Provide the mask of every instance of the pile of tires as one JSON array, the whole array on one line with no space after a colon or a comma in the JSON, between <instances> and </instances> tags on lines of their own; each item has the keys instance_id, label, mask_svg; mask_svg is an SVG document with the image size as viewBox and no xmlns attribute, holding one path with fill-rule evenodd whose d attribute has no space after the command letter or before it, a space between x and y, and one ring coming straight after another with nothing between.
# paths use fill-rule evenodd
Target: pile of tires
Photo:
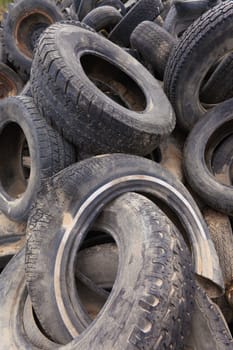
<instances>
[{"instance_id":1,"label":"pile of tires","mask_svg":"<svg viewBox=\"0 0 233 350\"><path fill-rule=\"evenodd\" d=\"M127 0L19 0L10 3L1 23L0 34L0 274L0 350L35 349L131 350L136 349L233 350L232 326L233 316L233 245L232 225L233 133L233 94L231 72L233 65L233 5L232 1L190 0Z\"/></svg>"}]
</instances>

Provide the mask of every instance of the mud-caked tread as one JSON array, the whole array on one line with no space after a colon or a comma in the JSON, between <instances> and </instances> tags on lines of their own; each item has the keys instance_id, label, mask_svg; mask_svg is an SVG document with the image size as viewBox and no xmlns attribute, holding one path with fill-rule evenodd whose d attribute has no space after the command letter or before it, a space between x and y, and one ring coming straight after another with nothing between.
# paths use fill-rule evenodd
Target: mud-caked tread
<instances>
[{"instance_id":1,"label":"mud-caked tread","mask_svg":"<svg viewBox=\"0 0 233 350\"><path fill-rule=\"evenodd\" d=\"M129 217L139 218L135 224L135 230L145 231L142 227L146 227L146 235L143 240L141 272L136 282L137 287L129 284L121 274L121 281L117 280L118 285L124 280L124 293L120 286L116 285L120 293L117 298L117 304L111 307L109 311L111 322L107 320L107 314L94 327L90 327L84 344L74 340L67 349L74 349L76 345L81 349L87 349L93 346L97 348L101 345L101 349L118 349L123 347L127 349L166 349L170 347L180 349L191 318L194 290L192 267L190 255L181 235L167 217L151 202L140 195L131 193L123 195L107 206L95 225L101 227L119 227L126 224ZM41 273L41 260L46 256L50 260L45 250L46 246L50 246L56 235L56 229L49 235L45 234L57 215L60 216L64 209L63 203L59 200L59 181L54 181L54 196L53 201L56 206L52 212L48 210L51 205L51 194L44 200L43 190L29 220L28 229L28 237L26 259L26 271L28 288L36 314L45 330L55 339L62 342L72 340L65 336L64 326L58 331L58 321L60 317L58 311L54 309L56 316L56 323L52 332L50 319L51 315L47 314L48 306L42 308L40 300L41 294L37 292L46 286L51 290L52 286L50 273ZM119 248L130 247L133 242L127 238L128 244L121 238L121 244ZM129 270L129 264L121 264L118 269ZM123 325L129 332L122 332L122 327L116 326L115 322ZM132 288L129 303L127 296L127 288ZM134 255L134 250L127 248L128 254ZM112 321L115 332L108 328ZM138 270L138 262L134 262L134 270ZM140 245L140 240L135 232L135 239ZM69 176L68 180L73 187L73 179ZM55 264L51 260L48 265ZM127 316L123 316L122 309ZM158 251L162 252L158 257ZM134 287L137 291L133 292ZM98 336L93 334L97 332Z\"/></svg>"},{"instance_id":2,"label":"mud-caked tread","mask_svg":"<svg viewBox=\"0 0 233 350\"><path fill-rule=\"evenodd\" d=\"M130 36L133 31L137 25L144 21L149 20L147 21L153 20L160 14L163 7L161 0L138 0L135 4L127 13L119 23L115 27L109 35L108 39L124 47L128 47L130 43Z\"/></svg>"},{"instance_id":3,"label":"mud-caked tread","mask_svg":"<svg viewBox=\"0 0 233 350\"><path fill-rule=\"evenodd\" d=\"M31 88L35 102L41 113L47 120L51 124L72 143L91 154L96 154L114 152L145 154L149 153L148 149L153 150L162 138L173 130L175 123L173 112L166 98L157 82L145 69L140 63L121 49L96 33L83 23L67 22L54 25L47 29L41 38L37 47L31 71ZM58 34L66 31L72 35L76 32L75 39L82 36L93 45L100 51L104 50L106 56L111 55L117 60L116 65L125 70L124 61L128 69L127 74L131 74L135 78L139 75L138 83L153 106L141 112L129 110L112 101L104 94L89 80L77 61L72 65L67 61L62 48L57 44ZM161 102L162 108L157 106L157 100ZM124 94L132 93L129 88ZM75 64L78 65L74 71Z\"/></svg>"},{"instance_id":4,"label":"mud-caked tread","mask_svg":"<svg viewBox=\"0 0 233 350\"><path fill-rule=\"evenodd\" d=\"M178 123L186 130L190 130L193 126L206 112L204 108L199 101L199 91L201 84L205 77L208 71L214 63L225 54L233 48L232 30L233 26L233 2L224 2L205 13L200 17L186 30L169 59L166 67L164 81L164 89L174 108L176 113ZM227 49L225 44L226 40L228 42ZM199 59L205 56L205 60Z\"/></svg>"},{"instance_id":5,"label":"mud-caked tread","mask_svg":"<svg viewBox=\"0 0 233 350\"><path fill-rule=\"evenodd\" d=\"M148 21L144 21L137 26L131 35L130 40L132 47L134 47L152 67L156 77L162 80L167 62L170 54L177 41L164 29L155 23Z\"/></svg>"}]
</instances>

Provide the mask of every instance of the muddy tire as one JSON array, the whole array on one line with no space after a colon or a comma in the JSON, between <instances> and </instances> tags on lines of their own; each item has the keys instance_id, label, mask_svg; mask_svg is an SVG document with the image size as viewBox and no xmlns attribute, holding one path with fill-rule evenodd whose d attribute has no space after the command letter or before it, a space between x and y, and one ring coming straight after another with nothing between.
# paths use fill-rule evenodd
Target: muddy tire
<instances>
[{"instance_id":1,"label":"muddy tire","mask_svg":"<svg viewBox=\"0 0 233 350\"><path fill-rule=\"evenodd\" d=\"M184 150L184 165L187 181L193 189L203 200L207 205L228 215L233 215L233 187L230 185L226 185L220 182L216 176L215 178L213 172L206 162L206 156L205 155L209 153L208 158L212 159L211 154L218 145L230 134L232 134L232 129L228 127L232 125L233 115L232 111L233 101L229 99L210 111L206 115L203 119L199 121L193 129L188 138Z\"/></svg>"},{"instance_id":2,"label":"muddy tire","mask_svg":"<svg viewBox=\"0 0 233 350\"><path fill-rule=\"evenodd\" d=\"M92 346L96 348L109 349L122 349L128 340L130 349L142 348L146 345L149 350L156 341L158 350L177 344L178 338L180 346L185 324L188 329L189 317L188 313L192 310L193 276L190 261L190 254L182 238L168 218L149 200L138 194L131 193L123 195L104 208L103 212L93 226L113 236L118 246L120 259L115 284L102 312L96 319L94 325L90 325L83 338L84 342L80 339L74 340L73 348L88 349ZM62 269L66 269L68 279L59 282L61 290L66 290L66 295L62 292L64 305L69 319L69 323L73 325L73 330L64 319L60 312L54 280L57 258L61 247L61 237L56 229L50 230L51 235L46 234L45 216L35 224L35 219L38 215L38 210L42 213L47 205L46 201L40 200L37 207L31 217L29 224L26 260L26 270L28 290L31 297L34 309L43 327L53 339L60 343L65 344L69 342L87 327L91 320L86 319L84 324L81 306L73 282L68 282L69 278L74 279L75 270L62 263ZM72 221L72 214L68 212L64 213L64 207L54 196L57 209L53 208L54 216L60 217L62 212ZM48 297L45 307L41 307L41 296L45 290ZM57 246L52 253L48 254L48 246L53 247L56 241ZM76 256L78 248L74 243L75 250L69 250L71 255ZM146 333L141 322L151 324ZM178 318L180 321L177 329L173 320ZM125 332L120 328L118 323L125 324ZM127 228L134 227L131 234ZM158 303L154 308L155 296ZM154 266L162 266L158 271ZM47 261L46 268L42 261ZM162 248L163 254L158 253ZM83 239L86 234L83 230ZM47 229L51 226L48 222ZM171 328L171 333L166 331ZM74 197L70 200L74 203ZM149 293L153 288L153 294Z\"/></svg>"},{"instance_id":3,"label":"muddy tire","mask_svg":"<svg viewBox=\"0 0 233 350\"><path fill-rule=\"evenodd\" d=\"M68 140L86 153L91 154L96 154L117 152L141 154L149 154L162 139L172 131L175 125L175 118L170 104L158 83L138 61L117 46L98 34L83 28L84 24L63 24L59 23L50 27L41 38L33 62L31 74L31 87L35 102L43 116Z\"/></svg>"},{"instance_id":4,"label":"muddy tire","mask_svg":"<svg viewBox=\"0 0 233 350\"><path fill-rule=\"evenodd\" d=\"M11 4L10 5L4 19L3 24L4 37L5 47L8 59L25 81L28 78L30 71L33 54L33 50L40 34L51 24L64 18L58 8L52 0L18 0Z\"/></svg>"},{"instance_id":5,"label":"muddy tire","mask_svg":"<svg viewBox=\"0 0 233 350\"><path fill-rule=\"evenodd\" d=\"M143 57L146 62L150 64L153 70L155 75L157 79L163 80L164 71L170 54L172 50L176 43L176 40L165 30L155 23L147 21L143 21L145 22L140 23L133 32L130 39L132 47L134 47Z\"/></svg>"},{"instance_id":6,"label":"muddy tire","mask_svg":"<svg viewBox=\"0 0 233 350\"><path fill-rule=\"evenodd\" d=\"M109 40L114 42L121 46L126 47L130 46L130 36L133 31L137 26L140 23L147 20L150 21L154 20L160 13L162 9L162 4L160 0L139 0L127 13L119 23L115 27L109 35Z\"/></svg>"},{"instance_id":7,"label":"muddy tire","mask_svg":"<svg viewBox=\"0 0 233 350\"><path fill-rule=\"evenodd\" d=\"M0 99L2 99L11 96L15 96L19 94L23 88L23 82L19 75L13 70L10 67L3 63L0 63Z\"/></svg>"},{"instance_id":8,"label":"muddy tire","mask_svg":"<svg viewBox=\"0 0 233 350\"><path fill-rule=\"evenodd\" d=\"M102 30L104 30L108 33L112 30L115 25L122 19L122 15L120 14L118 10L117 10L111 6L101 6L101 7L94 9L89 13L85 17L82 22L84 23L98 32Z\"/></svg>"},{"instance_id":9,"label":"muddy tire","mask_svg":"<svg viewBox=\"0 0 233 350\"><path fill-rule=\"evenodd\" d=\"M59 134L46 124L45 120L40 116L31 98L29 97L11 97L1 102L0 107L1 118L0 125L0 161L1 165L0 170L0 198L0 209L10 218L17 221L22 221L27 218L29 212L44 179L51 176L75 161L75 152L72 146L65 141ZM11 145L9 148L9 141Z\"/></svg>"},{"instance_id":10,"label":"muddy tire","mask_svg":"<svg viewBox=\"0 0 233 350\"><path fill-rule=\"evenodd\" d=\"M224 2L208 11L192 24L183 35L179 43L175 48L172 56L170 56L165 72L164 83L164 89L175 110L179 125L189 131L194 125L206 112L205 106L200 103L199 95L201 86L210 68L225 54L233 49L233 40L232 36L233 24L233 2ZM203 60L199 58L204 57L206 58Z\"/></svg>"}]
</instances>

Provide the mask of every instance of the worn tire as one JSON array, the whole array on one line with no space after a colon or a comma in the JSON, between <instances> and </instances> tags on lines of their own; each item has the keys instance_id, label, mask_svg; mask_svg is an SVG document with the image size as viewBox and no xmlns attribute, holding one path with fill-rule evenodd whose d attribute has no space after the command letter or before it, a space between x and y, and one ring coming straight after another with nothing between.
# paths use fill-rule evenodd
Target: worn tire
<instances>
[{"instance_id":1,"label":"worn tire","mask_svg":"<svg viewBox=\"0 0 233 350\"><path fill-rule=\"evenodd\" d=\"M52 0L15 0L15 2L10 4L8 9L8 13L5 14L3 25L5 48L8 59L24 80L27 80L29 75L30 71L35 43L42 31L51 24L64 18L58 8Z\"/></svg>"},{"instance_id":2,"label":"worn tire","mask_svg":"<svg viewBox=\"0 0 233 350\"><path fill-rule=\"evenodd\" d=\"M233 85L231 77L233 73L233 54L231 53L223 58L217 67L213 72L210 77L201 89L201 100L208 104L216 104L224 101L225 100L233 97Z\"/></svg>"},{"instance_id":3,"label":"worn tire","mask_svg":"<svg viewBox=\"0 0 233 350\"><path fill-rule=\"evenodd\" d=\"M119 23L115 27L109 35L108 39L124 47L128 47L130 43L130 36L133 31L137 26L137 25L143 21L148 20L148 21L153 20L159 15L162 9L162 4L161 0L138 0L135 4L127 13Z\"/></svg>"},{"instance_id":4,"label":"worn tire","mask_svg":"<svg viewBox=\"0 0 233 350\"><path fill-rule=\"evenodd\" d=\"M123 17L126 13L126 10L124 5L122 1L120 0L98 0L96 4L97 9L99 7L106 6L110 6L118 10Z\"/></svg>"},{"instance_id":5,"label":"worn tire","mask_svg":"<svg viewBox=\"0 0 233 350\"><path fill-rule=\"evenodd\" d=\"M222 103L207 113L205 117L197 123L188 137L184 150L184 166L187 180L191 186L203 200L207 204L211 207L224 213L229 215L233 215L233 189L232 185L227 185L220 183L216 177L215 179L213 172L210 167L208 169L205 159L205 154L207 154L209 149L213 151L216 146L230 134L232 134L232 128L228 126L232 125L233 115L232 111L233 105L233 99L232 99ZM211 159L213 156L207 156Z\"/></svg>"},{"instance_id":6,"label":"worn tire","mask_svg":"<svg viewBox=\"0 0 233 350\"><path fill-rule=\"evenodd\" d=\"M122 15L120 14L118 10L111 6L102 6L97 8L96 8L86 15L83 20L82 23L84 23L98 32L102 30L105 30L108 34L118 22L122 19Z\"/></svg>"},{"instance_id":7,"label":"worn tire","mask_svg":"<svg viewBox=\"0 0 233 350\"><path fill-rule=\"evenodd\" d=\"M192 24L184 34L170 57L166 68L164 80L164 87L168 97L174 107L179 125L189 131L194 125L206 112L205 108L200 102L199 98L200 88L207 73L213 64L220 58L229 51L233 49L233 39L232 35L233 25L233 3L228 1L219 5L208 11ZM199 59L204 56L206 59Z\"/></svg>"},{"instance_id":8,"label":"worn tire","mask_svg":"<svg viewBox=\"0 0 233 350\"><path fill-rule=\"evenodd\" d=\"M90 325L84 336L70 344L70 348L88 349L92 348L113 349L151 349L156 342L156 349L168 348L170 346L182 346L182 336L186 324L187 330L192 306L193 280L192 270L189 260L191 256L182 238L168 219L153 203L139 194L128 193L119 197L106 207L94 226L106 231L114 237L117 243L120 257L116 280L112 291L101 313L97 318L93 326ZM57 302L57 292L54 288L55 268L55 260L61 246L61 241L58 232L58 226L51 231L51 235L45 235L44 217L37 221L38 211L45 213L46 201L39 200L38 205L31 217L29 224L26 260L26 270L28 289L36 313L43 327L53 339L60 343L65 344L69 342L87 327L80 315L80 299L74 300L75 286L67 280L59 281L60 288L68 290L67 296L62 292L62 296L68 317L73 327L73 331L67 327L68 323L62 319ZM65 207L56 200L55 195L56 208L53 215L60 217ZM46 290L47 298L46 307L41 307L41 293ZM46 246L52 247L56 241L57 246L50 255ZM149 322L150 326L146 332L141 323L145 316L143 324ZM72 273L66 263L63 267L71 277ZM71 255L76 255L78 247L75 243L75 251L69 250ZM156 294L157 306L153 307L153 303ZM47 264L43 268L41 262L46 260ZM70 218L74 215L67 210L67 214ZM74 198L67 199L69 203L74 202ZM124 331L118 325L125 324ZM163 266L161 271L154 266ZM134 228L130 234L128 227ZM172 322L178 318L181 322ZM48 222L47 229L51 226ZM153 288L153 294L149 293Z\"/></svg>"},{"instance_id":9,"label":"worn tire","mask_svg":"<svg viewBox=\"0 0 233 350\"><path fill-rule=\"evenodd\" d=\"M140 23L133 32L130 38L131 46L136 49L151 66L155 74L156 78L163 80L164 73L167 62L172 50L176 43L176 40L164 29L155 23L149 21L145 21Z\"/></svg>"},{"instance_id":10,"label":"worn tire","mask_svg":"<svg viewBox=\"0 0 233 350\"><path fill-rule=\"evenodd\" d=\"M44 179L51 176L75 161L75 152L73 147L65 141L56 131L51 128L39 114L31 98L22 96L11 97L2 101L0 104L1 119L0 124L0 161L1 165L0 170L0 209L10 218L17 221L22 221L27 218L29 212ZM9 148L9 141L11 145Z\"/></svg>"},{"instance_id":11,"label":"worn tire","mask_svg":"<svg viewBox=\"0 0 233 350\"><path fill-rule=\"evenodd\" d=\"M90 154L95 154L119 152L126 153L146 154L153 150L165 135L170 134L175 125L175 117L169 102L158 83L138 61L117 46L98 34L83 28L84 24L59 24L54 25L47 29L41 38L34 59L31 74L31 87L35 102L44 117L72 143L77 145L80 150ZM113 96L121 101L115 101L109 97L106 91L106 86ZM74 50L78 51L75 57ZM123 102L127 107L122 107ZM94 51L94 54L87 54ZM94 79L95 84L90 79Z\"/></svg>"},{"instance_id":12,"label":"worn tire","mask_svg":"<svg viewBox=\"0 0 233 350\"><path fill-rule=\"evenodd\" d=\"M23 82L19 75L12 69L7 65L3 63L0 62L0 99L7 98L5 97L11 96L15 96L19 94L23 88Z\"/></svg>"}]
</instances>

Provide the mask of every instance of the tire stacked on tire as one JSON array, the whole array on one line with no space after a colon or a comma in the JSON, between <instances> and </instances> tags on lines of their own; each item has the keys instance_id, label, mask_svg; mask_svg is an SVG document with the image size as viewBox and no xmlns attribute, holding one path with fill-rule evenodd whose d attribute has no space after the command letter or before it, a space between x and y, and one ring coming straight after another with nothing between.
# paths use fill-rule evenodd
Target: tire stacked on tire
<instances>
[{"instance_id":1,"label":"tire stacked on tire","mask_svg":"<svg viewBox=\"0 0 233 350\"><path fill-rule=\"evenodd\" d=\"M232 231L231 227L232 155L232 101L226 101L206 113L207 108L230 96L230 78L219 97L214 86L228 66L231 56L219 57L231 44L230 32L232 25L233 5L227 2L218 6L211 0L186 1L178 0L173 2L156 0L61 0L18 0L10 4L3 21L2 59L11 69L23 83L14 93L8 91L0 105L0 267L0 349L129 350L137 349L158 350L172 349L206 350L233 349L233 340L227 324L232 321ZM197 60L203 47L209 59L201 63ZM191 69L195 59L202 69ZM177 31L176 23L182 27L182 37ZM214 39L222 42L214 49ZM174 30L168 30L168 21Z\"/></svg>"}]
</instances>

